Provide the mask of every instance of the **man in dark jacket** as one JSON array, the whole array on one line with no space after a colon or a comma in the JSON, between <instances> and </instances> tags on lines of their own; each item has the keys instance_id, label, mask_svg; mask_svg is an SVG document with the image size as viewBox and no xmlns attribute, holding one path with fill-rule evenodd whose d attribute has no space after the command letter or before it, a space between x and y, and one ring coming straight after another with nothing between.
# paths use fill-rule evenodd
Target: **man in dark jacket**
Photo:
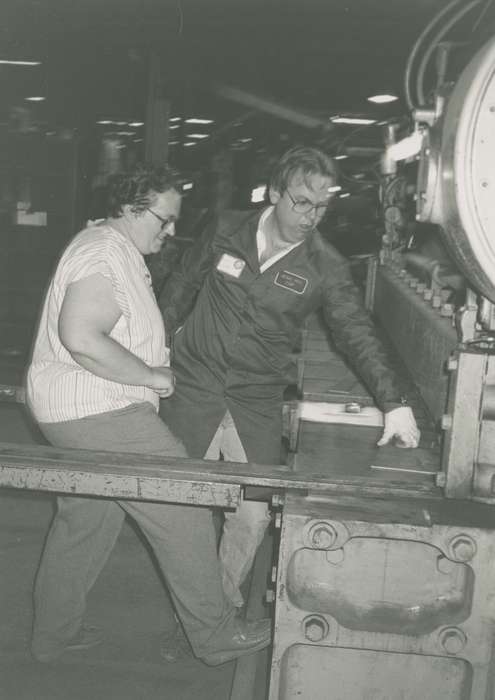
<instances>
[{"instance_id":1,"label":"man in dark jacket","mask_svg":"<svg viewBox=\"0 0 495 700\"><path fill-rule=\"evenodd\" d=\"M262 213L225 212L198 243L189 249L164 290L160 302L167 330L175 330L172 366L176 380L175 394L162 406L162 417L185 443L190 456L217 460L222 453L226 460L273 464L280 463L283 392L287 385L296 382L293 352L306 316L321 306L337 347L350 360L385 414L385 428L379 446L395 438L404 447L417 447L419 435L411 409L404 402L400 386L353 283L345 259L321 237L316 227L324 214L336 188L336 170L330 157L315 148L297 147L287 152L277 164L270 185L271 206ZM250 567L269 520L266 504L246 500L235 513L227 514L220 549L225 590L236 605L243 605L239 587Z\"/></svg>"}]
</instances>

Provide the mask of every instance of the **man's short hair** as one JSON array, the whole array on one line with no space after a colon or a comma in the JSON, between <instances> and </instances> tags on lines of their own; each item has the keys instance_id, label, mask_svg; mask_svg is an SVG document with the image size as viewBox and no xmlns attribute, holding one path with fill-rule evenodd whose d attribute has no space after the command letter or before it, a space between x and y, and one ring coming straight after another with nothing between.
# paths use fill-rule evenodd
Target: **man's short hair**
<instances>
[{"instance_id":1,"label":"man's short hair","mask_svg":"<svg viewBox=\"0 0 495 700\"><path fill-rule=\"evenodd\" d=\"M123 205L130 205L134 213L140 214L151 205L158 194L174 189L180 190L180 182L178 173L166 164L161 165L145 164L137 164L130 172L117 173L109 178L107 215L114 217L121 216Z\"/></svg>"},{"instance_id":2,"label":"man's short hair","mask_svg":"<svg viewBox=\"0 0 495 700\"><path fill-rule=\"evenodd\" d=\"M338 174L336 166L332 158L322 151L313 147L297 146L284 153L274 168L270 182L270 187L280 193L284 192L293 176L298 172L302 172L304 179L314 175L319 175L331 178L336 182Z\"/></svg>"}]
</instances>

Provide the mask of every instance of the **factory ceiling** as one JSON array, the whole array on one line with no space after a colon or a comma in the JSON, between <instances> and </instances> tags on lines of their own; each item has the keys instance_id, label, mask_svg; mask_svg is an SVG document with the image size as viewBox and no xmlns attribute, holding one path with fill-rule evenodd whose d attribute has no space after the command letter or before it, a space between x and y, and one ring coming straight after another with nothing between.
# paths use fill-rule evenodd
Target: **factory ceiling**
<instances>
[{"instance_id":1,"label":"factory ceiling","mask_svg":"<svg viewBox=\"0 0 495 700\"><path fill-rule=\"evenodd\" d=\"M454 3L439 0L78 0L2 0L0 7L0 58L42 61L41 66L27 67L0 65L1 119L5 124L9 110L29 97L46 97L43 102L29 104L45 121L78 125L95 120L140 120L145 114L149 54L159 55L163 66L164 90L171 100L172 112L185 116L203 116L214 120L214 130L253 114L253 98L265 101L254 104L294 110L285 121L300 124L307 117L325 121L338 114L370 115L381 119L407 111L403 98L404 71L409 52L426 24L441 10ZM463 41L468 31L470 43L493 30L493 2L477 0L463 22ZM401 99L388 105L373 106L366 100L370 95L384 92L396 94Z\"/></svg>"}]
</instances>

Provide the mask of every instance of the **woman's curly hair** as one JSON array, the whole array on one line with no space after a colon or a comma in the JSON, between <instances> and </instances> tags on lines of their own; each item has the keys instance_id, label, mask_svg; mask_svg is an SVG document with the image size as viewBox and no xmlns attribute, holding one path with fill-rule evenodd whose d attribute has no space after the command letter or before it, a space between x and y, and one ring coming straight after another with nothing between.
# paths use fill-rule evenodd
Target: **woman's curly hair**
<instances>
[{"instance_id":1,"label":"woman's curly hair","mask_svg":"<svg viewBox=\"0 0 495 700\"><path fill-rule=\"evenodd\" d=\"M107 214L112 217L121 216L123 205L130 205L133 212L139 214L148 208L153 202L156 195L172 189L180 190L180 182L178 173L166 164L158 166L150 164L139 164L130 171L115 174L109 178L108 187Z\"/></svg>"}]
</instances>

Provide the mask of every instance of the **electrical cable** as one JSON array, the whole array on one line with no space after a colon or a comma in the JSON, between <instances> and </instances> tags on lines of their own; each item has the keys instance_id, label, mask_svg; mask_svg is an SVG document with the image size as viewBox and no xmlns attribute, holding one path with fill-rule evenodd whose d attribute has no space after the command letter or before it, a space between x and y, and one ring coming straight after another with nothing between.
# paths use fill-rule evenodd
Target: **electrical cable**
<instances>
[{"instance_id":1,"label":"electrical cable","mask_svg":"<svg viewBox=\"0 0 495 700\"><path fill-rule=\"evenodd\" d=\"M414 44L407 61L405 70L404 81L404 89L406 102L409 110L412 111L416 109L411 92L410 86L411 82L411 76L413 64L421 46L425 40L428 34L443 17L464 0L450 0L452 1L431 19Z\"/></svg>"},{"instance_id":2,"label":"electrical cable","mask_svg":"<svg viewBox=\"0 0 495 700\"><path fill-rule=\"evenodd\" d=\"M487 0L485 7L484 7L480 13L480 14L473 25L471 32L474 33L480 25L481 21L486 14L491 4L492 5L493 4L493 0Z\"/></svg>"},{"instance_id":3,"label":"electrical cable","mask_svg":"<svg viewBox=\"0 0 495 700\"><path fill-rule=\"evenodd\" d=\"M184 17L181 0L176 0L176 4L179 18L178 31L178 35L181 36L183 32L184 26Z\"/></svg>"},{"instance_id":4,"label":"electrical cable","mask_svg":"<svg viewBox=\"0 0 495 700\"><path fill-rule=\"evenodd\" d=\"M416 79L416 92L420 106L424 106L426 103L424 91L424 77L427 66L433 53L442 39L450 30L458 22L470 11L475 7L481 4L485 0L473 0L463 7L452 17L448 21L433 38L428 48L425 52L419 66Z\"/></svg>"}]
</instances>

